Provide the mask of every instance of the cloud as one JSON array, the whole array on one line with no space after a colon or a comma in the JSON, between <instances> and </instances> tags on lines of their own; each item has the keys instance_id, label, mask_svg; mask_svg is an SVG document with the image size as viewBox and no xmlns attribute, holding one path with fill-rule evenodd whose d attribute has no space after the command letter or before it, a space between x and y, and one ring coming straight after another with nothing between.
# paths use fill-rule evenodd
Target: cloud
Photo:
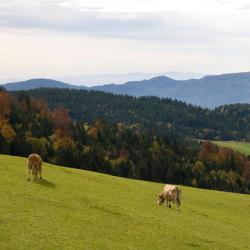
<instances>
[{"instance_id":1,"label":"cloud","mask_svg":"<svg viewBox=\"0 0 250 250\"><path fill-rule=\"evenodd\" d=\"M180 70L178 71L211 72L223 69L235 71L246 71L249 65L250 38L250 17L247 11L241 11L240 6L247 8L247 1L243 0L236 1L214 0L174 0L80 0L0 0L0 61L1 75L16 75L31 74L35 76L49 74L76 74L108 72L142 71L146 72Z\"/></svg>"},{"instance_id":2,"label":"cloud","mask_svg":"<svg viewBox=\"0 0 250 250\"><path fill-rule=\"evenodd\" d=\"M131 0L126 1L127 5L122 5L125 1L117 0L80 0L0 0L0 28L29 29L39 29L50 30L56 32L66 32L71 33L76 32L83 35L94 37L135 39L139 40L152 41L186 43L206 43L232 37L244 37L249 38L250 20L248 15L242 15L234 12L239 6L243 6L244 9L248 9L249 5L243 5L245 0L239 0L237 5L231 1L227 0L212 0L208 3L204 0L191 0L189 4L193 6L193 10L185 1L177 0L173 3L172 1L155 0L158 8L151 11L145 11L144 5L142 0L133 0L135 4L133 5ZM135 10L129 11L130 6L135 6ZM111 11L111 6L115 7L116 11ZM154 1L146 1L147 4L152 4ZM139 3L142 6L141 11L137 11L140 9ZM162 11L159 11L159 7L162 7Z\"/></svg>"},{"instance_id":3,"label":"cloud","mask_svg":"<svg viewBox=\"0 0 250 250\"><path fill-rule=\"evenodd\" d=\"M196 24L196 21L179 11L153 12L139 12L135 13L119 12L111 13L113 12L101 11L105 7L85 7L79 9L65 6L66 2L61 2L60 6L58 1L48 1L50 2L40 1L28 1L22 4L15 2L15 4L6 6L0 9L0 27L5 28L34 29L42 29L69 32L78 32L89 36L104 37L153 40L179 41L183 40L188 41L203 41L210 39L212 30L205 26Z\"/></svg>"},{"instance_id":4,"label":"cloud","mask_svg":"<svg viewBox=\"0 0 250 250\"><path fill-rule=\"evenodd\" d=\"M229 0L214 0L220 4L230 4L233 2Z\"/></svg>"},{"instance_id":5,"label":"cloud","mask_svg":"<svg viewBox=\"0 0 250 250\"><path fill-rule=\"evenodd\" d=\"M241 6L240 9L243 10L250 10L250 4L245 4Z\"/></svg>"}]
</instances>

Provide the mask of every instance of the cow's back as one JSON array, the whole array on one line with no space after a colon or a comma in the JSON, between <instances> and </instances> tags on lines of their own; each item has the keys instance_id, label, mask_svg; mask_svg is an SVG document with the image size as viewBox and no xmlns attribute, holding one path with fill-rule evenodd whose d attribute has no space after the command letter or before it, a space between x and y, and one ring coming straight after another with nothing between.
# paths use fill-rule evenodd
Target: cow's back
<instances>
[{"instance_id":1,"label":"cow's back","mask_svg":"<svg viewBox=\"0 0 250 250\"><path fill-rule=\"evenodd\" d=\"M165 197L169 199L175 199L177 194L178 187L174 185L166 184L168 185L165 185L163 192Z\"/></svg>"},{"instance_id":2,"label":"cow's back","mask_svg":"<svg viewBox=\"0 0 250 250\"><path fill-rule=\"evenodd\" d=\"M177 186L169 184L166 184L164 187L164 191L163 189L164 193L173 192L171 191L176 190Z\"/></svg>"},{"instance_id":3,"label":"cow's back","mask_svg":"<svg viewBox=\"0 0 250 250\"><path fill-rule=\"evenodd\" d=\"M41 171L42 161L41 157L37 154L31 154L28 158L28 166L29 168L33 168L33 167L37 169L39 171Z\"/></svg>"}]
</instances>

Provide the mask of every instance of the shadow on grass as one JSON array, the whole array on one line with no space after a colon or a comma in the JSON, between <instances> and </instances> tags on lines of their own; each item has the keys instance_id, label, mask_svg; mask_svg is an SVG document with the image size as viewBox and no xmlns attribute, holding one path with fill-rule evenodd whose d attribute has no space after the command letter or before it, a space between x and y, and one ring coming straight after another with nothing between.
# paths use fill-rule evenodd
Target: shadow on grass
<instances>
[{"instance_id":1,"label":"shadow on grass","mask_svg":"<svg viewBox=\"0 0 250 250\"><path fill-rule=\"evenodd\" d=\"M41 179L43 180L38 180L36 183L42 186L50 188L54 188L57 186L55 184L45 179Z\"/></svg>"}]
</instances>

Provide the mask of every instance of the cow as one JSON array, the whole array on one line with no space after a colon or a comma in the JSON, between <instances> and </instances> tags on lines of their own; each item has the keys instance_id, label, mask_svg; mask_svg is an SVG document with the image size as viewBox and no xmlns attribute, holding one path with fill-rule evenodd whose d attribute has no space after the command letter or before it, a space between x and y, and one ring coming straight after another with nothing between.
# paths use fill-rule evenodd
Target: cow
<instances>
[{"instance_id":1,"label":"cow","mask_svg":"<svg viewBox=\"0 0 250 250\"><path fill-rule=\"evenodd\" d=\"M27 165L29 173L28 180L29 182L31 173L32 173L35 182L38 178L38 173L40 177L41 180L42 178L41 174L42 168L42 158L37 154L32 154L28 157L27 161Z\"/></svg>"},{"instance_id":2,"label":"cow","mask_svg":"<svg viewBox=\"0 0 250 250\"><path fill-rule=\"evenodd\" d=\"M181 195L181 189L178 187L174 185L172 185L166 184L164 187L163 192L159 194L158 195L158 205L160 205L164 203L165 200L166 202L166 207L167 205L170 209L171 207L170 201L171 203L171 201L176 204L177 210L179 211Z\"/></svg>"}]
</instances>

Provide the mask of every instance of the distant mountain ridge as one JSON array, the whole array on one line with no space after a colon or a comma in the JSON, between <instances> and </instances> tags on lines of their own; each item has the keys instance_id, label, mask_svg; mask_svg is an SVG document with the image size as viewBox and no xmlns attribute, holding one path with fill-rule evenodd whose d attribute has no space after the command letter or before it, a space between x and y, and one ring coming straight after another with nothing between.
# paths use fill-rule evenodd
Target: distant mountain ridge
<instances>
[{"instance_id":1,"label":"distant mountain ridge","mask_svg":"<svg viewBox=\"0 0 250 250\"><path fill-rule=\"evenodd\" d=\"M128 82L124 84L112 84L90 87L73 85L58 81L47 79L34 79L26 81L14 83L9 83L2 86L9 91L34 89L43 87L50 88L59 88L82 89L94 90L107 92L115 94L123 94L135 96L157 96L162 98L166 97L183 101L187 103L203 107L212 108L226 104L243 103L250 103L250 72L245 72L241 73L237 73L217 75L206 76L200 79L180 80L175 80L165 76L160 76L147 80Z\"/></svg>"},{"instance_id":2,"label":"distant mountain ridge","mask_svg":"<svg viewBox=\"0 0 250 250\"><path fill-rule=\"evenodd\" d=\"M86 75L71 77L56 77L55 79L60 81L65 82L76 85L80 85L95 86L104 85L112 83L119 84L123 84L127 82L134 81L141 81L147 79L149 79L160 76L166 76L173 79L178 80L197 79L201 78L207 74L201 74L189 72L184 73L171 71L172 72L150 73L142 73L138 72L123 74L106 74L90 75Z\"/></svg>"},{"instance_id":3,"label":"distant mountain ridge","mask_svg":"<svg viewBox=\"0 0 250 250\"><path fill-rule=\"evenodd\" d=\"M68 84L63 82L50 79L29 79L31 80L17 82L11 83L9 83L2 85L6 90L11 91L25 90L41 88L60 88L85 89L87 88L83 86L79 86Z\"/></svg>"},{"instance_id":4,"label":"distant mountain ridge","mask_svg":"<svg viewBox=\"0 0 250 250\"><path fill-rule=\"evenodd\" d=\"M176 80L163 76L153 78L149 80L131 82L121 85L109 85L94 87L95 90L103 91L118 94L124 94L136 96L151 96L166 97L183 101L187 103L203 107L212 108L227 104L242 103L250 103L250 72L243 73L238 73L206 76L200 79L180 80Z\"/></svg>"}]
</instances>

